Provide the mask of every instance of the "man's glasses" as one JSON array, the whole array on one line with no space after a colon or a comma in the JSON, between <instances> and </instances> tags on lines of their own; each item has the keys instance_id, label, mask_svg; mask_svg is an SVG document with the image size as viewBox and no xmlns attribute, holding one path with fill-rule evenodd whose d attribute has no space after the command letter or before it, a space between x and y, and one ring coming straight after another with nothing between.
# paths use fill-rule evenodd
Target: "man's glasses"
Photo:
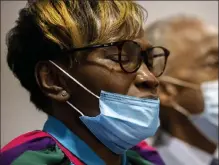
<instances>
[{"instance_id":1,"label":"man's glasses","mask_svg":"<svg viewBox=\"0 0 219 165\"><path fill-rule=\"evenodd\" d=\"M94 45L86 47L67 50L66 54L67 53L68 53L90 49L103 48L108 48L108 52L106 56L106 58L118 63L123 71L129 73L133 73L137 71L140 67L143 61L145 63L150 72L151 72L157 77L161 76L165 69L168 56L169 56L169 52L166 48L159 46L154 47L150 47L145 50L142 50L141 46L136 42L129 40L124 40L126 41L122 41L109 43L98 45Z\"/></svg>"}]
</instances>

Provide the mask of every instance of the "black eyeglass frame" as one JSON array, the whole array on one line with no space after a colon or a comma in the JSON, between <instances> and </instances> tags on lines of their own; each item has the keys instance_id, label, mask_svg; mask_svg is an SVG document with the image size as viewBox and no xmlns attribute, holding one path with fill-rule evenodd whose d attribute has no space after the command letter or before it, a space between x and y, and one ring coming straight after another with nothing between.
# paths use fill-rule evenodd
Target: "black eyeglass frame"
<instances>
[{"instance_id":1,"label":"black eyeglass frame","mask_svg":"<svg viewBox=\"0 0 219 165\"><path fill-rule=\"evenodd\" d=\"M67 53L67 54L76 52L77 51L82 51L92 49L102 48L107 47L116 46L118 49L119 63L122 70L127 73L133 73L137 71L140 67L143 61L144 61L147 67L149 66L148 60L143 60L143 57L149 53L155 48L160 48L164 51L164 55L158 55L152 57L154 58L164 56L165 56L165 60L164 67L161 73L157 76L155 77L158 77L162 75L165 69L167 61L167 59L170 53L169 50L161 46L153 46L149 47L145 50L142 50L141 46L136 42L131 40L122 40L124 41L120 41L108 43L95 45L91 45L86 47L77 48L73 48L66 50L65 50L61 53ZM140 56L141 56L141 60L136 68L132 71L127 71L122 65L122 61L121 57L123 45L127 42L131 42L135 44L139 47L141 51Z\"/></svg>"}]
</instances>

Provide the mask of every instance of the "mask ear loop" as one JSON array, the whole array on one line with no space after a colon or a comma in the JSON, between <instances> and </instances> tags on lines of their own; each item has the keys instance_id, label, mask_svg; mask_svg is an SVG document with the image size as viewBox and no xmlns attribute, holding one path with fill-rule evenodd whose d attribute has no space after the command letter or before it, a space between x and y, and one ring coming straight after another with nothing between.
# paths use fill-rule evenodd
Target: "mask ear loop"
<instances>
[{"instance_id":1,"label":"mask ear loop","mask_svg":"<svg viewBox=\"0 0 219 165\"><path fill-rule=\"evenodd\" d=\"M98 99L101 98L92 92L87 88L83 85L77 80L64 70L58 65L54 62L50 60L48 61L51 63L57 68L65 74L76 83L89 93ZM68 101L65 102L74 109L82 116L84 116L84 114L77 108Z\"/></svg>"},{"instance_id":2,"label":"mask ear loop","mask_svg":"<svg viewBox=\"0 0 219 165\"><path fill-rule=\"evenodd\" d=\"M66 101L66 103L78 112L81 116L85 116L81 111L68 101Z\"/></svg>"},{"instance_id":3,"label":"mask ear loop","mask_svg":"<svg viewBox=\"0 0 219 165\"><path fill-rule=\"evenodd\" d=\"M197 90L201 89L200 88L200 86L199 85L188 82L181 80L179 80L179 79L168 76L162 76L158 79L161 81L173 84L178 85L189 88Z\"/></svg>"},{"instance_id":4,"label":"mask ear loop","mask_svg":"<svg viewBox=\"0 0 219 165\"><path fill-rule=\"evenodd\" d=\"M50 60L48 61L51 63L61 71L64 73L71 79L80 86L84 89L89 93L98 99L101 98L95 94L88 89L88 88L83 85L77 80L64 70L54 62Z\"/></svg>"},{"instance_id":5,"label":"mask ear loop","mask_svg":"<svg viewBox=\"0 0 219 165\"><path fill-rule=\"evenodd\" d=\"M191 113L183 107L174 101L171 101L171 104L174 109L180 113L187 117L191 116Z\"/></svg>"},{"instance_id":6,"label":"mask ear loop","mask_svg":"<svg viewBox=\"0 0 219 165\"><path fill-rule=\"evenodd\" d=\"M199 85L191 83L181 80L179 80L179 79L168 76L161 76L159 80L165 82L173 84L178 85L189 88L196 90L199 90L200 89ZM192 115L189 111L177 103L175 101L171 100L171 104L174 109L185 116L188 117Z\"/></svg>"}]
</instances>

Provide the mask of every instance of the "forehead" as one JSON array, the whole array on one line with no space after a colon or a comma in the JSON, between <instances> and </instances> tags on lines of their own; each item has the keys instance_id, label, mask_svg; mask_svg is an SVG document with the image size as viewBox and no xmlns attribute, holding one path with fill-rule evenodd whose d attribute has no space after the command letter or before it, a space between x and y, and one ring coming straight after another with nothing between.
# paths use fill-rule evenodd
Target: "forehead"
<instances>
[{"instance_id":1,"label":"forehead","mask_svg":"<svg viewBox=\"0 0 219 165\"><path fill-rule=\"evenodd\" d=\"M201 29L197 29L197 33L199 33L199 38L195 39L194 37L194 41L192 45L191 43L190 49L187 50L191 50L191 54L190 55L192 59L198 59L208 55L208 52L213 51L217 51L218 49L218 31L215 27L206 25L204 26L203 24L203 26L199 28Z\"/></svg>"},{"instance_id":2,"label":"forehead","mask_svg":"<svg viewBox=\"0 0 219 165\"><path fill-rule=\"evenodd\" d=\"M215 49L217 48L218 50L218 29L216 27L212 26L204 26L202 31L203 31L201 40L200 41L200 45L204 50L204 48L209 49L213 48Z\"/></svg>"},{"instance_id":3,"label":"forehead","mask_svg":"<svg viewBox=\"0 0 219 165\"><path fill-rule=\"evenodd\" d=\"M206 55L204 56L208 55L207 52L214 51L214 52L218 51L218 36L207 36L207 37L203 39L200 43L199 49L198 53L199 51L199 55L196 56L202 56Z\"/></svg>"},{"instance_id":4,"label":"forehead","mask_svg":"<svg viewBox=\"0 0 219 165\"><path fill-rule=\"evenodd\" d=\"M197 60L204 60L204 58L210 54L208 52L214 51L212 52L218 52L218 31L215 27L202 24L201 25L194 27L189 27L182 30L176 33L172 33L170 37L170 42L167 43L167 47L170 51L170 55L168 59L167 68L168 72L177 72L182 68L184 69L195 64Z\"/></svg>"},{"instance_id":5,"label":"forehead","mask_svg":"<svg viewBox=\"0 0 219 165\"><path fill-rule=\"evenodd\" d=\"M210 49L218 49L218 31L215 27L201 24L201 25L194 27L185 28L185 29L178 32L179 33L172 34L171 38L172 38L170 45L172 53L170 57L171 58L175 58L175 56L179 56L176 58L182 58L186 60L187 59L197 58L203 54Z\"/></svg>"}]
</instances>

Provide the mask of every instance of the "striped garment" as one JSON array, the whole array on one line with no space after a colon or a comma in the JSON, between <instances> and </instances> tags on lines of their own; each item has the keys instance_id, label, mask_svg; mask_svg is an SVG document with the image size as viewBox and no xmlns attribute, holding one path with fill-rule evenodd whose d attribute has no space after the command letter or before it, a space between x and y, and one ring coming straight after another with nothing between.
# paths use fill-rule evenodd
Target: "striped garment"
<instances>
[{"instance_id":1,"label":"striped garment","mask_svg":"<svg viewBox=\"0 0 219 165\"><path fill-rule=\"evenodd\" d=\"M20 136L11 141L11 142L1 149L0 161L0 165L83 165L87 164L90 165L94 165L94 163L87 163L85 159L80 157L80 153L78 157L70 151L69 148L64 146L60 139L56 138L49 133L44 131L33 131L28 133L27 133ZM126 158L125 165L165 165L164 163L155 149L147 145L148 144L144 141L126 152ZM88 148L80 147L87 151L80 150L80 152L87 152ZM83 146L83 144L80 145L81 142L77 141L77 145L79 142L79 146ZM88 157L93 153L87 153ZM95 165L99 165L101 163L95 163Z\"/></svg>"}]
</instances>

